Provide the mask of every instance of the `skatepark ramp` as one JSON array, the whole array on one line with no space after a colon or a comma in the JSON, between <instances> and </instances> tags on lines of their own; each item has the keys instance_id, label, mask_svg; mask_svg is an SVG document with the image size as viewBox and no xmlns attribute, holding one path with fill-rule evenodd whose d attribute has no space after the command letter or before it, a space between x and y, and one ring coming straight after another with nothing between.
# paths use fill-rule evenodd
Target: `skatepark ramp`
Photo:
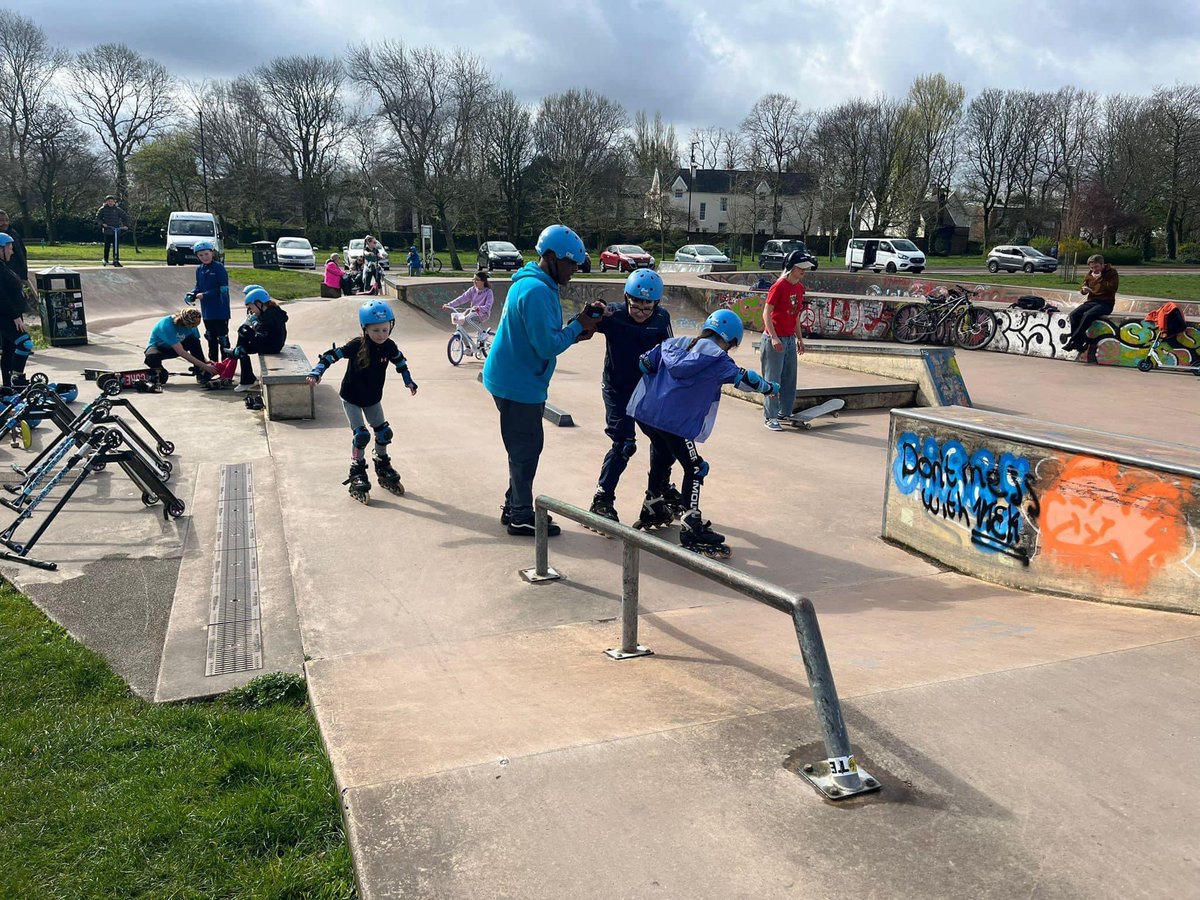
<instances>
[{"instance_id":1,"label":"skatepark ramp","mask_svg":"<svg viewBox=\"0 0 1200 900\"><path fill-rule=\"evenodd\" d=\"M788 614L793 622L822 731L827 758L801 766L797 772L832 801L880 789L879 782L858 766L853 756L833 678L814 607L807 598L792 594L777 586L697 554L662 539L550 497L541 494L535 499L536 557L535 566L520 573L531 585L556 580L562 576L548 565L549 512L553 512L601 534L622 541L622 646L606 651L614 661L653 655L650 649L638 644L639 553L643 550L739 592L753 600Z\"/></svg>"},{"instance_id":2,"label":"skatepark ramp","mask_svg":"<svg viewBox=\"0 0 1200 900\"><path fill-rule=\"evenodd\" d=\"M1025 590L1200 614L1200 563L1196 543L1200 530L1200 453L1191 447L959 407L925 410L892 410L882 537L974 577Z\"/></svg>"}]
</instances>

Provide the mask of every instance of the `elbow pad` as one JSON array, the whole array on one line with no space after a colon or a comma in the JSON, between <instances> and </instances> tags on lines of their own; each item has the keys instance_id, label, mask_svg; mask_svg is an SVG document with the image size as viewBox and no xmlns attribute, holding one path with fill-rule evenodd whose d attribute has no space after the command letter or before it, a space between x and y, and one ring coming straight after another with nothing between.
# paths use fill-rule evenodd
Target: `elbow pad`
<instances>
[{"instance_id":1,"label":"elbow pad","mask_svg":"<svg viewBox=\"0 0 1200 900\"><path fill-rule=\"evenodd\" d=\"M328 350L322 353L310 374L319 379L327 369L337 361L343 357L341 350L335 345Z\"/></svg>"}]
</instances>

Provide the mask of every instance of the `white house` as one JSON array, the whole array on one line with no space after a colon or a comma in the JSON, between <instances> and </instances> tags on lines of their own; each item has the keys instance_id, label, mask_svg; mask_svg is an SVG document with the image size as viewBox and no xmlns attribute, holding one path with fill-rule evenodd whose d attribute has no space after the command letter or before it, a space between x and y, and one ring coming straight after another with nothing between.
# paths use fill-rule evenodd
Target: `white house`
<instances>
[{"instance_id":1,"label":"white house","mask_svg":"<svg viewBox=\"0 0 1200 900\"><path fill-rule=\"evenodd\" d=\"M690 219L690 233L722 234L729 232L766 234L771 228L772 176L744 170L696 169L680 169L666 176L666 186L656 172L648 192L646 218L657 228L660 218L670 216L666 226L682 225ZM803 236L817 220L817 200L814 195L812 178L801 173L783 173L779 194L779 216L778 237Z\"/></svg>"}]
</instances>

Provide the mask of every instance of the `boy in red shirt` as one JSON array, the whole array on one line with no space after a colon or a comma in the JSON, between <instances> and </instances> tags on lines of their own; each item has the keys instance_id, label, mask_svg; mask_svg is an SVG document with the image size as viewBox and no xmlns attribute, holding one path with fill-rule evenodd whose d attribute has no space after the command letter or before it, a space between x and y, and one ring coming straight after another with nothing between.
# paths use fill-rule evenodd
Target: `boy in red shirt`
<instances>
[{"instance_id":1,"label":"boy in red shirt","mask_svg":"<svg viewBox=\"0 0 1200 900\"><path fill-rule=\"evenodd\" d=\"M780 419L793 415L796 389L797 355L805 352L802 336L798 332L798 319L805 291L802 281L803 272L812 266L804 253L798 250L791 252L785 262L783 275L770 287L763 313L764 336L760 346L762 377L781 386L778 394L764 398L765 427L774 431L784 431Z\"/></svg>"}]
</instances>

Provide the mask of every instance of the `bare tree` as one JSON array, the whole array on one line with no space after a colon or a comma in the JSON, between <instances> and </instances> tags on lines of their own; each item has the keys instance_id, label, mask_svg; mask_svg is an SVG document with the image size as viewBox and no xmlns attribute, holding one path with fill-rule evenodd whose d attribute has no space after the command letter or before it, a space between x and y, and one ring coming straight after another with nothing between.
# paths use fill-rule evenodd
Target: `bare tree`
<instances>
[{"instance_id":1,"label":"bare tree","mask_svg":"<svg viewBox=\"0 0 1200 900\"><path fill-rule=\"evenodd\" d=\"M993 224L993 217L997 206L1007 203L1008 198L1006 188L1011 185L1011 172L1015 143L1018 139L1016 97L1013 93L989 88L973 98L966 111L963 129L963 151L966 189L981 205L984 244L989 245Z\"/></svg>"},{"instance_id":2,"label":"bare tree","mask_svg":"<svg viewBox=\"0 0 1200 900\"><path fill-rule=\"evenodd\" d=\"M52 97L52 78L68 59L65 51L51 46L44 31L32 21L9 10L0 10L0 81L5 87L0 93L0 106L5 122L5 148L9 187L15 196L24 233L29 235L31 223L31 207L35 203L36 129L40 110Z\"/></svg>"},{"instance_id":3,"label":"bare tree","mask_svg":"<svg viewBox=\"0 0 1200 900\"><path fill-rule=\"evenodd\" d=\"M117 194L122 201L128 197L129 182L127 168L127 160L139 147L166 128L176 110L171 95L174 83L166 68L156 61L142 56L123 44L109 42L77 55L73 67L73 95L78 107L80 121L95 132L112 159L115 172Z\"/></svg>"},{"instance_id":4,"label":"bare tree","mask_svg":"<svg viewBox=\"0 0 1200 900\"><path fill-rule=\"evenodd\" d=\"M602 217L602 196L605 190L614 190L619 186L612 182L613 175L620 177L621 142L628 118L621 105L590 90L571 89L563 93L545 97L540 104L534 126L534 141L542 164L544 213L550 220L562 222L584 231L596 225Z\"/></svg>"},{"instance_id":5,"label":"bare tree","mask_svg":"<svg viewBox=\"0 0 1200 900\"><path fill-rule=\"evenodd\" d=\"M218 83L210 86L203 101L208 125L206 146L216 208L236 213L238 221L255 225L259 234L264 237L268 208L289 197L282 172L272 155L265 124L259 109L258 89L250 78L240 78L228 83Z\"/></svg>"},{"instance_id":6,"label":"bare tree","mask_svg":"<svg viewBox=\"0 0 1200 900\"><path fill-rule=\"evenodd\" d=\"M961 84L947 80L943 74L918 76L907 93L903 121L903 140L905 151L911 155L909 190L908 231L910 239L916 237L922 212L928 215L927 200L931 195L936 198L935 220L941 218L945 197L949 192L957 162L958 132L966 92Z\"/></svg>"},{"instance_id":7,"label":"bare tree","mask_svg":"<svg viewBox=\"0 0 1200 900\"><path fill-rule=\"evenodd\" d=\"M737 131L711 126L706 128L693 130L689 138L690 145L694 145L697 166L701 168L735 170L745 165L746 149L746 141L742 134Z\"/></svg>"},{"instance_id":8,"label":"bare tree","mask_svg":"<svg viewBox=\"0 0 1200 900\"><path fill-rule=\"evenodd\" d=\"M497 94L487 119L485 153L488 165L500 196L508 236L515 240L520 234L527 203L529 186L527 170L533 159L534 151L531 110L519 101L513 92L506 90Z\"/></svg>"},{"instance_id":9,"label":"bare tree","mask_svg":"<svg viewBox=\"0 0 1200 900\"><path fill-rule=\"evenodd\" d=\"M456 271L462 269L453 236L458 214L457 207L469 185L467 165L476 131L481 128L493 91L493 80L479 59L460 50L448 53L431 48L408 48L398 42L384 42L376 46L362 45L350 51L348 66L353 81L368 95L379 98L382 113L394 131L400 163L410 182L419 205L436 216Z\"/></svg>"},{"instance_id":10,"label":"bare tree","mask_svg":"<svg viewBox=\"0 0 1200 900\"><path fill-rule=\"evenodd\" d=\"M260 87L259 101L267 136L300 193L305 228L318 224L328 224L324 202L345 130L345 109L339 94L345 77L341 61L310 54L277 58L254 72L255 80Z\"/></svg>"},{"instance_id":11,"label":"bare tree","mask_svg":"<svg viewBox=\"0 0 1200 900\"><path fill-rule=\"evenodd\" d=\"M781 210L779 196L783 181L782 176L789 163L795 159L812 128L814 117L800 109L798 102L793 98L780 93L771 93L760 98L740 125L749 142L753 143L763 158L770 163L772 200L771 221L772 235L778 228Z\"/></svg>"},{"instance_id":12,"label":"bare tree","mask_svg":"<svg viewBox=\"0 0 1200 900\"><path fill-rule=\"evenodd\" d=\"M1200 87L1193 85L1178 85L1172 88L1158 88L1151 100L1151 131L1149 136L1154 152L1155 172L1159 186L1158 210L1166 236L1168 258L1174 259L1183 234L1183 223L1189 211L1197 202L1197 185L1200 180Z\"/></svg>"},{"instance_id":13,"label":"bare tree","mask_svg":"<svg viewBox=\"0 0 1200 900\"><path fill-rule=\"evenodd\" d=\"M679 149L674 126L664 122L660 112L656 112L652 121L644 111L638 111L635 117L628 148L632 174L649 176L656 172L674 171L679 165Z\"/></svg>"},{"instance_id":14,"label":"bare tree","mask_svg":"<svg viewBox=\"0 0 1200 900\"><path fill-rule=\"evenodd\" d=\"M1090 129L1093 136L1086 144L1085 178L1080 186L1081 223L1093 236L1093 240L1105 246L1115 239L1117 229L1132 226L1148 231L1145 213L1149 198L1145 190L1148 181L1142 174L1153 165L1144 137L1149 130L1149 105L1145 98L1119 94L1106 97L1103 103L1103 115Z\"/></svg>"},{"instance_id":15,"label":"bare tree","mask_svg":"<svg viewBox=\"0 0 1200 900\"><path fill-rule=\"evenodd\" d=\"M101 160L88 147L87 136L79 127L70 112L55 103L47 102L37 108L30 123L31 149L33 159L33 185L40 202L40 210L45 222L48 243L57 242L57 221L71 212L79 212L86 201L94 198L94 185L103 175Z\"/></svg>"},{"instance_id":16,"label":"bare tree","mask_svg":"<svg viewBox=\"0 0 1200 900\"><path fill-rule=\"evenodd\" d=\"M1059 213L1069 234L1077 232L1080 224L1080 215L1076 202L1080 182L1085 170L1087 141L1098 115L1097 94L1065 86L1054 93L1050 106L1046 130L1048 151L1049 177L1043 183L1039 206L1045 211L1051 206L1051 191L1058 190ZM1029 222L1030 232L1035 231L1039 223Z\"/></svg>"}]
</instances>

